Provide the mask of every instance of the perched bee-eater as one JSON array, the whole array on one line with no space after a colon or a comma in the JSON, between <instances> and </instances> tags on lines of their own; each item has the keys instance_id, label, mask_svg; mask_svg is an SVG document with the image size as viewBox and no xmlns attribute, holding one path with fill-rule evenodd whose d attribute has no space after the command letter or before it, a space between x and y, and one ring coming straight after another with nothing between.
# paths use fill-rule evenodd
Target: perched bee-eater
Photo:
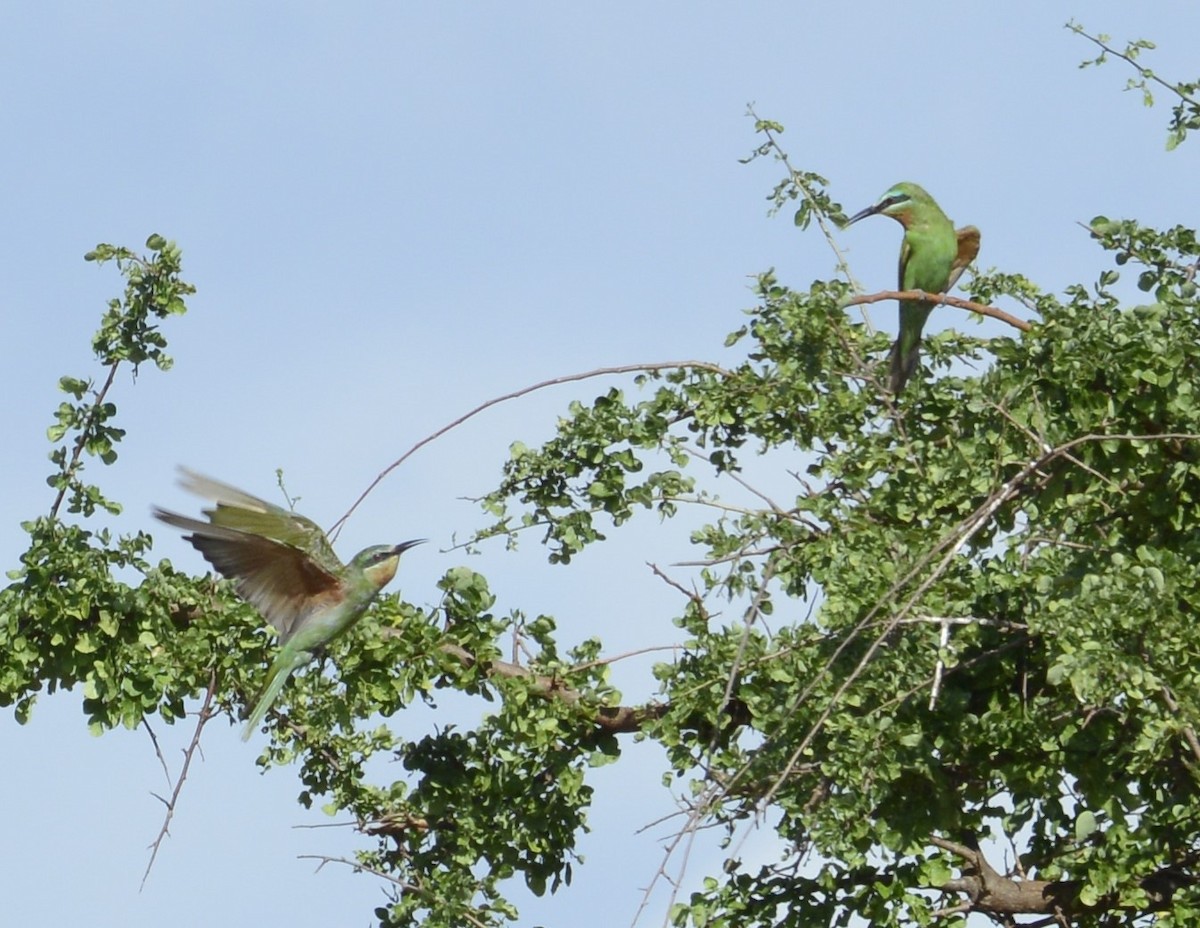
<instances>
[{"instance_id":1,"label":"perched bee-eater","mask_svg":"<svg viewBox=\"0 0 1200 928\"><path fill-rule=\"evenodd\" d=\"M846 225L875 214L887 215L898 221L905 229L899 260L899 289L939 293L949 290L979 253L980 231L972 225L957 230L928 193L915 183L903 182L892 187L874 204L851 217ZM918 300L903 300L900 305L899 334L890 354L889 390L898 395L917 367L921 332L934 304Z\"/></svg>"},{"instance_id":2,"label":"perched bee-eater","mask_svg":"<svg viewBox=\"0 0 1200 928\"><path fill-rule=\"evenodd\" d=\"M395 576L401 553L424 540L410 540L394 546L372 546L356 554L346 566L337 557L323 531L310 519L183 468L183 488L217 502L214 508L203 510L207 523L155 507L156 518L191 533L184 536L220 574L231 580L240 596L255 606L278 634L281 647L269 670L267 684L243 731L243 740L248 740L293 672L313 660L315 653L354 624L385 585Z\"/></svg>"}]
</instances>

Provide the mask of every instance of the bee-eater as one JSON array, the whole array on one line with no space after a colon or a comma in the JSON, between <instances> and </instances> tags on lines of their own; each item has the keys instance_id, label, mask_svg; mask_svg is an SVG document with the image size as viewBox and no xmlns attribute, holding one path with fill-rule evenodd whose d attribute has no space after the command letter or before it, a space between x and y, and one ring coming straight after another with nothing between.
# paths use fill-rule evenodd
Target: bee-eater
<instances>
[{"instance_id":1,"label":"bee-eater","mask_svg":"<svg viewBox=\"0 0 1200 928\"><path fill-rule=\"evenodd\" d=\"M156 518L191 533L184 536L220 574L231 580L240 596L255 606L278 634L281 648L270 667L266 685L243 731L242 740L248 740L293 672L311 661L319 650L352 626L395 574L401 554L424 539L367 547L343 566L323 531L310 519L257 498L218 481L181 468L183 488L216 502L215 507L203 510L207 523L155 507Z\"/></svg>"},{"instance_id":2,"label":"bee-eater","mask_svg":"<svg viewBox=\"0 0 1200 928\"><path fill-rule=\"evenodd\" d=\"M847 221L847 226L871 215L882 214L896 219L905 229L899 260L899 289L943 293L951 288L979 252L980 231L972 225L957 230L930 195L916 183L902 182L892 187L873 205L856 214ZM899 334L890 354L889 390L898 395L918 365L921 332L934 304L918 300L903 300L900 305Z\"/></svg>"}]
</instances>

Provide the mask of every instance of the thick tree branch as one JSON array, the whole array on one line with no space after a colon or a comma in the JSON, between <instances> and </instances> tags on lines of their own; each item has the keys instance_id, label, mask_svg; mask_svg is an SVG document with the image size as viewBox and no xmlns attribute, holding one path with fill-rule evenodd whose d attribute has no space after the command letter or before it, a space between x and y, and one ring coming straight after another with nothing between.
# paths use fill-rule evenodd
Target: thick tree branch
<instances>
[{"instance_id":1,"label":"thick tree branch","mask_svg":"<svg viewBox=\"0 0 1200 928\"><path fill-rule=\"evenodd\" d=\"M1072 881L1014 880L1001 874L992 867L979 849L933 835L929 840L931 844L962 859L961 877L947 882L938 887L945 892L963 894L970 900L972 911L1001 915L1030 914L1053 914L1060 911L1069 913L1078 903L1079 883Z\"/></svg>"},{"instance_id":2,"label":"thick tree branch","mask_svg":"<svg viewBox=\"0 0 1200 928\"><path fill-rule=\"evenodd\" d=\"M932 835L928 843L961 858L961 876L936 887L944 892L964 895L969 903L969 911L1004 917L1026 914L1041 914L1065 919L1084 912L1125 912L1139 915L1143 912L1120 904L1115 894L1106 895L1090 906L1082 904L1079 899L1082 883L1074 880L1015 879L1000 873L993 868L978 848ZM1149 895L1150 904L1144 911L1161 911L1169 908L1175 890L1197 883L1197 876L1178 866L1166 866L1139 881L1139 887Z\"/></svg>"}]
</instances>

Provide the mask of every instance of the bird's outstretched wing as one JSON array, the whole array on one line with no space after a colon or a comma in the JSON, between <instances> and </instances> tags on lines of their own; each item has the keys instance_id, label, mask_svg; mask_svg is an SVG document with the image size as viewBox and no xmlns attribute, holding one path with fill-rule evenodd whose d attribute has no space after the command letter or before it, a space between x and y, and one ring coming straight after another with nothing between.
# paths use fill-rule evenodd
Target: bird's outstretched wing
<instances>
[{"instance_id":1,"label":"bird's outstretched wing","mask_svg":"<svg viewBox=\"0 0 1200 928\"><path fill-rule=\"evenodd\" d=\"M216 507L204 510L208 523L155 507L154 516L191 534L186 537L218 572L233 581L240 595L255 606L285 643L315 608L329 607L346 595L341 577L344 568L321 529L309 519L273 505L211 478L184 469L182 484L186 489L216 501Z\"/></svg>"},{"instance_id":2,"label":"bird's outstretched wing","mask_svg":"<svg viewBox=\"0 0 1200 928\"><path fill-rule=\"evenodd\" d=\"M302 551L320 567L330 573L340 573L344 566L333 550L324 532L311 520L304 516L267 502L224 483L180 467L182 487L195 494L216 501L216 508L202 511L213 524L273 540Z\"/></svg>"}]
</instances>

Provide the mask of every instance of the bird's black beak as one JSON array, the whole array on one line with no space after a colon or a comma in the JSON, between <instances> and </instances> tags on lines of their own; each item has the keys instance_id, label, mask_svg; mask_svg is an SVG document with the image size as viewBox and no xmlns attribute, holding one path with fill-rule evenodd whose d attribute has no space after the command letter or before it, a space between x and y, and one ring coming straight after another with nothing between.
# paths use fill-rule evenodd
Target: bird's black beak
<instances>
[{"instance_id":1,"label":"bird's black beak","mask_svg":"<svg viewBox=\"0 0 1200 928\"><path fill-rule=\"evenodd\" d=\"M862 210L847 220L843 227L846 228L860 220L876 214L881 210L881 204L875 204Z\"/></svg>"},{"instance_id":2,"label":"bird's black beak","mask_svg":"<svg viewBox=\"0 0 1200 928\"><path fill-rule=\"evenodd\" d=\"M427 542L427 539L413 539L396 545L392 550L394 554L399 555L411 548Z\"/></svg>"}]
</instances>

